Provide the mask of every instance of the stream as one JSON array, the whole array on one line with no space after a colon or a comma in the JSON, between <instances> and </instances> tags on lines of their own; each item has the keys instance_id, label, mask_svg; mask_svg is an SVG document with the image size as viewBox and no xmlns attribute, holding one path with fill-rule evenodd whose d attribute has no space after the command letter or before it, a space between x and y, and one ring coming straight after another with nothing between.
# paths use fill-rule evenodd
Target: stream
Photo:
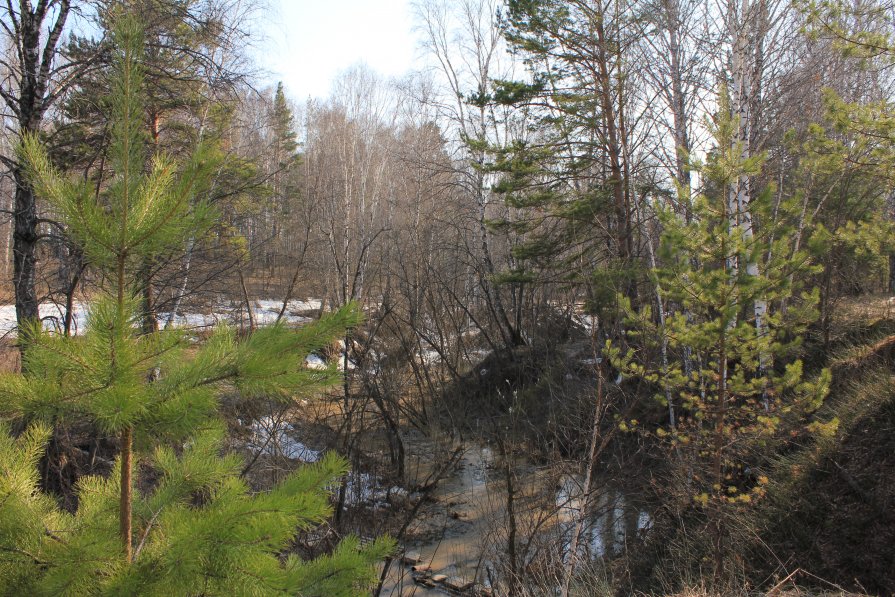
<instances>
[{"instance_id":1,"label":"stream","mask_svg":"<svg viewBox=\"0 0 895 597\"><path fill-rule=\"evenodd\" d=\"M451 594L489 595L490 585L506 562L508 518L507 513L506 468L492 447L467 442L455 469L441 481L431 495L435 502L426 505L409 529L408 537L401 546L403 559L392 564L382 595L420 596ZM517 530L518 562L533 570L562 565L568 561L571 536L583 501L583 476L562 471L576 469L573 463L538 467L517 455L512 466L515 494L514 508ZM579 542L579 557L591 560L617 555L625 549L627 540L646 532L652 523L649 514L635 507L631 498L623 491L608 485L594 492ZM428 475L433 465L425 449L427 440L415 438L408 441L408 475ZM462 591L448 589L449 585L469 588ZM413 565L423 570L414 572Z\"/></svg>"},{"instance_id":2,"label":"stream","mask_svg":"<svg viewBox=\"0 0 895 597\"><path fill-rule=\"evenodd\" d=\"M506 568L509 521L506 484L507 466L492 447L478 443L439 444L417 432L405 435L407 487L423 486L433 481L434 472L459 448L456 464L432 488L409 527L389 570L381 594L386 596L489 595L490 587ZM511 468L514 487L514 509L516 524L517 564L544 578L553 578L568 562L571 538L583 503L583 475L576 473L576 463L564 462L538 467L523 456L515 455ZM636 506L632 496L609 482L593 491L578 543L579 561L593 561L623 553L630 539L640 538L652 526L649 514ZM388 516L390 509L401 520L423 496L401 487L384 484L376 475L358 469L348 474L346 506L361 508L365 516ZM254 423L250 441L245 446L254 452L285 457L297 462L314 462L321 453L302 442L301 429L265 418Z\"/></svg>"},{"instance_id":3,"label":"stream","mask_svg":"<svg viewBox=\"0 0 895 597\"><path fill-rule=\"evenodd\" d=\"M466 595L489 595L511 567L508 546L511 527L515 533L515 567L541 586L555 586L569 561L571 540L585 502L581 462L568 461L539 465L523 453L513 453L509 466L495 447L471 441L461 442L428 437L415 430L406 430L402 435L405 451L405 487L389 485L371 471L360 469L349 472L345 493L345 507L359 510L363 524L356 532L365 535L391 515L402 522L422 499L386 575L381 595L393 596ZM641 540L652 524L651 518L626 487L596 476L577 543L578 561L596 561L621 554L632 541ZM294 462L315 462L321 454L299 426L263 418L253 423L247 447L254 453L290 459ZM273 315L278 305L255 303L256 314ZM425 497L406 488L426 487L434 482L437 470L443 473ZM320 356L311 355L305 366L319 368L327 366ZM300 317L307 305L296 305L289 308L291 317ZM507 475L513 484L512 517L509 509ZM456 453L456 464L444 474L441 467Z\"/></svg>"}]
</instances>

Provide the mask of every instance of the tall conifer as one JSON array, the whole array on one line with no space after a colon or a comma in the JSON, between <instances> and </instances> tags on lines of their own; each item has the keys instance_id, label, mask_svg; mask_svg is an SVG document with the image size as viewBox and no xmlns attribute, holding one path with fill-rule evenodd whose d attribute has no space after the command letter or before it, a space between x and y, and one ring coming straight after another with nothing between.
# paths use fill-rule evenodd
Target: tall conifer
<instances>
[{"instance_id":1,"label":"tall conifer","mask_svg":"<svg viewBox=\"0 0 895 597\"><path fill-rule=\"evenodd\" d=\"M373 565L389 547L383 540L361 549L355 540L345 540L331 556L307 562L287 553L296 533L321 522L330 514L329 493L337 477L345 473L345 462L331 456L305 467L268 492L253 495L240 475L241 464L236 456L221 456L224 431L217 415L217 397L226 387L249 397L273 397L284 402L338 380L336 372L304 369L304 357L360 321L354 305L296 331L280 324L262 329L241 341L229 328L221 327L197 347L185 333L173 331L139 332L139 284L136 276L147 254L182 244L211 225L212 212L203 199L218 161L212 148L200 147L182 164L157 154L146 171L141 85L142 33L135 19L124 16L115 29L115 63L110 100L114 113L110 156L116 176L101 194L83 180L71 180L54 170L36 137L24 137L21 151L37 191L57 209L94 267L108 283L92 301L85 335L67 338L35 328L25 373L0 376L0 414L7 419L0 434L0 576L5 594L74 594L169 595L254 594L351 595L361 593L373 580ZM79 482L77 511L65 512L38 488L37 462L50 433L48 421L87 420L120 443L120 453L110 477L85 477ZM26 428L17 438L10 437L10 418Z\"/></svg>"}]
</instances>

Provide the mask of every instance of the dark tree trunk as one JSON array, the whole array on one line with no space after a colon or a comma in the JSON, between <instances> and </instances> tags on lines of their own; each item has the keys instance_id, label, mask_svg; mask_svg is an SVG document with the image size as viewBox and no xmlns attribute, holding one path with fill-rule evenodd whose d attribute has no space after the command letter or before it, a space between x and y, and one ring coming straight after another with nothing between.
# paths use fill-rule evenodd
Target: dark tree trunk
<instances>
[{"instance_id":1,"label":"dark tree trunk","mask_svg":"<svg viewBox=\"0 0 895 597\"><path fill-rule=\"evenodd\" d=\"M7 41L14 50L10 55L15 57L10 63L11 75L0 87L0 98L15 117L19 134L33 134L38 132L44 115L56 96L49 89L57 47L70 10L71 0L45 0L34 5L30 2L20 2L17 11L12 3L6 3L2 16L8 34ZM37 211L34 190L24 173L24 166L16 161L15 156L7 156L5 160L10 165L15 184L13 231L14 288L15 292L17 323L21 331L25 330L39 318L36 284L36 247L39 237ZM20 332L20 347L22 358L29 339ZM43 47L41 42L45 32Z\"/></svg>"},{"instance_id":2,"label":"dark tree trunk","mask_svg":"<svg viewBox=\"0 0 895 597\"><path fill-rule=\"evenodd\" d=\"M20 330L24 330L39 318L38 301L36 291L36 247L38 235L37 213L33 188L25 177L22 169L18 167L12 171L16 185L14 207L13 255L14 265L14 284L17 322ZM27 345L27 337L20 333L20 345Z\"/></svg>"},{"instance_id":3,"label":"dark tree trunk","mask_svg":"<svg viewBox=\"0 0 895 597\"><path fill-rule=\"evenodd\" d=\"M889 272L888 289L890 293L895 293L895 255L889 255Z\"/></svg>"}]
</instances>

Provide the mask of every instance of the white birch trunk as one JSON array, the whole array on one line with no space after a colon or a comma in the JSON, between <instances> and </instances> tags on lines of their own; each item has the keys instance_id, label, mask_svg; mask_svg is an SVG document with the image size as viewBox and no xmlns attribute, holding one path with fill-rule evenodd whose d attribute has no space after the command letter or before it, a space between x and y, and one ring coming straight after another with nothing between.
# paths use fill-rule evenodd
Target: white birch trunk
<instances>
[{"instance_id":1,"label":"white birch trunk","mask_svg":"<svg viewBox=\"0 0 895 597\"><path fill-rule=\"evenodd\" d=\"M183 298L186 292L188 284L192 258L195 243L195 239L190 238L187 243L187 247L183 263L183 278L174 304L165 323L164 328L166 330L171 328L182 303Z\"/></svg>"},{"instance_id":2,"label":"white birch trunk","mask_svg":"<svg viewBox=\"0 0 895 597\"><path fill-rule=\"evenodd\" d=\"M766 7L763 0L742 0L738 11L736 2L729 3L728 26L733 45L731 57L732 81L730 97L732 114L737 118L737 137L734 141L743 161L752 156L752 130L755 125L752 107L760 101L761 85L760 76L762 43L765 27ZM748 250L753 242L754 236L751 202L753 197L751 180L748 175L740 174L732 184L728 194L728 210L731 230L739 229L743 244ZM756 334L759 338L767 334L767 303L764 297L757 297L752 304ZM756 277L760 275L759 264L751 255L745 265L746 275ZM764 378L770 366L769 355L763 350L759 356L759 375ZM728 259L731 275L736 276L739 271L739 255L730 255ZM770 406L765 382L762 394L763 407L768 411Z\"/></svg>"}]
</instances>

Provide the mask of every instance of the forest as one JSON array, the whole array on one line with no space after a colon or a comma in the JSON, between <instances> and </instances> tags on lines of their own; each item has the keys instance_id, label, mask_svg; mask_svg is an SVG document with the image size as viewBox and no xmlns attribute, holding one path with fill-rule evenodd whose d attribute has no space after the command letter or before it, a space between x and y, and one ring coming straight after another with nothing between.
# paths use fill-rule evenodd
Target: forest
<instances>
[{"instance_id":1,"label":"forest","mask_svg":"<svg viewBox=\"0 0 895 597\"><path fill-rule=\"evenodd\" d=\"M361 62L338 75L328 96L297 101L284 83L271 84L255 45L270 8L264 0L9 0L0 6L0 240L0 595L603 596L895 595L895 3L890 0L413 0L411 9L421 66L400 77L385 77Z\"/></svg>"}]
</instances>

